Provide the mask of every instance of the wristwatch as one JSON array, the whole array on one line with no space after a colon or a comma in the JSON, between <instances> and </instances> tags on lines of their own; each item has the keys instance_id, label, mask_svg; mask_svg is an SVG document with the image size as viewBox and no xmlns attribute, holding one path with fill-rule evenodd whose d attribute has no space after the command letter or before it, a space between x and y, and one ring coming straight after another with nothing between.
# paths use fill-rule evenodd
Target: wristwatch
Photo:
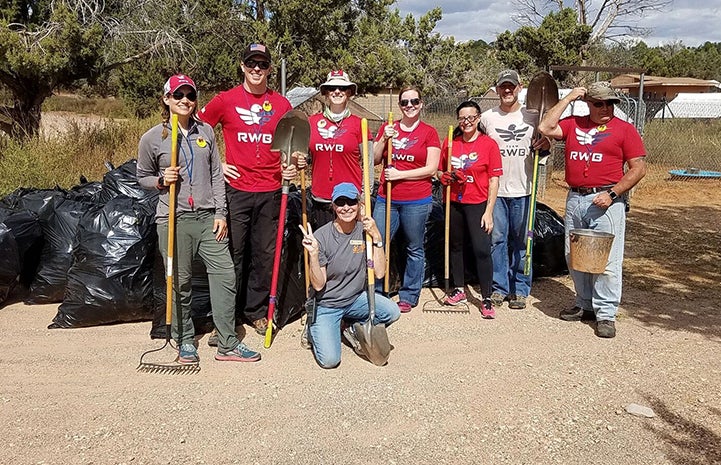
<instances>
[{"instance_id":1,"label":"wristwatch","mask_svg":"<svg viewBox=\"0 0 721 465\"><path fill-rule=\"evenodd\" d=\"M381 241L373 242L373 246L379 248L383 248L383 244L382 239Z\"/></svg>"},{"instance_id":2,"label":"wristwatch","mask_svg":"<svg viewBox=\"0 0 721 465\"><path fill-rule=\"evenodd\" d=\"M163 177L162 175L158 177L157 186L160 191L166 187L164 183L164 175Z\"/></svg>"},{"instance_id":3,"label":"wristwatch","mask_svg":"<svg viewBox=\"0 0 721 465\"><path fill-rule=\"evenodd\" d=\"M614 201L618 198L618 194L614 191L612 189L608 189L607 192L609 195L612 201Z\"/></svg>"}]
</instances>

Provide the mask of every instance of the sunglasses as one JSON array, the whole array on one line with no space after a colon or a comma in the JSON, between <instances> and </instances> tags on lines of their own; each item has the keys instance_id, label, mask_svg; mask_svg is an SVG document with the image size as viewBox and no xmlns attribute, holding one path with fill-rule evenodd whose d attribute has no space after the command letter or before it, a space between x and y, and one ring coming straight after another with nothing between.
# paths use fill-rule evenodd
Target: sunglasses
<instances>
[{"instance_id":1,"label":"sunglasses","mask_svg":"<svg viewBox=\"0 0 721 465\"><path fill-rule=\"evenodd\" d=\"M344 92L350 89L349 87L343 86L324 86L323 88L325 91L330 92L339 91Z\"/></svg>"},{"instance_id":2,"label":"sunglasses","mask_svg":"<svg viewBox=\"0 0 721 465\"><path fill-rule=\"evenodd\" d=\"M197 92L195 91L189 91L185 93L179 90L176 90L171 94L173 99L179 101L186 97L190 102L195 102L197 98Z\"/></svg>"},{"instance_id":3,"label":"sunglasses","mask_svg":"<svg viewBox=\"0 0 721 465\"><path fill-rule=\"evenodd\" d=\"M262 70L266 70L270 68L270 62L262 60L260 61L255 60L251 59L249 59L244 62L245 67L252 69L256 68L257 67Z\"/></svg>"},{"instance_id":4,"label":"sunglasses","mask_svg":"<svg viewBox=\"0 0 721 465\"><path fill-rule=\"evenodd\" d=\"M481 115L475 114L477 115L472 115L464 117L458 117L457 121L458 121L459 124L468 123L472 123L476 121L479 117Z\"/></svg>"},{"instance_id":5,"label":"sunglasses","mask_svg":"<svg viewBox=\"0 0 721 465\"><path fill-rule=\"evenodd\" d=\"M338 207L350 206L354 206L358 204L358 199L354 199L342 197L341 197L336 200L333 203Z\"/></svg>"},{"instance_id":6,"label":"sunglasses","mask_svg":"<svg viewBox=\"0 0 721 465\"><path fill-rule=\"evenodd\" d=\"M412 99L401 99L399 102L401 107L405 107L409 105L409 104L413 106L418 106L421 102L420 98L414 98Z\"/></svg>"},{"instance_id":7,"label":"sunglasses","mask_svg":"<svg viewBox=\"0 0 721 465\"><path fill-rule=\"evenodd\" d=\"M608 106L613 106L615 102L613 101L595 101L597 102L592 102L591 105L596 108L602 108Z\"/></svg>"}]
</instances>

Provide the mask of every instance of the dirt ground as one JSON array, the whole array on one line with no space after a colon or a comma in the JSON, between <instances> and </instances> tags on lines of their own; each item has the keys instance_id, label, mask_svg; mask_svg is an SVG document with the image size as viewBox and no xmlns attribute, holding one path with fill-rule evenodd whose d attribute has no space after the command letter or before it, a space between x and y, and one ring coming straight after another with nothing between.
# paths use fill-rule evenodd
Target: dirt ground
<instances>
[{"instance_id":1,"label":"dirt ground","mask_svg":"<svg viewBox=\"0 0 721 465\"><path fill-rule=\"evenodd\" d=\"M592 325L559 321L557 312L573 303L572 285L568 277L547 278L534 282L532 306L522 312L502 307L495 321L482 320L474 304L470 314L436 314L414 309L388 330L394 347L388 366L375 367L344 347L341 367L331 371L317 367L310 352L299 347L301 323L293 323L280 332L271 349L262 349L262 338L251 331L244 335L247 344L262 351L263 360L253 365L214 361L205 337L200 340L201 372L193 375L167 375L136 372L141 353L162 343L149 339L150 322L69 330L47 330L58 305L34 306L13 303L0 309L0 419L4 437L0 463L9 464L524 464L720 464L721 455L721 316L716 305L720 298L721 184L660 181L637 188L628 221L624 297L615 340L595 338ZM555 179L542 200L562 214L564 192L560 181ZM654 409L654 419L626 414L625 407L633 402ZM424 290L424 299L432 299L431 290Z\"/></svg>"}]
</instances>

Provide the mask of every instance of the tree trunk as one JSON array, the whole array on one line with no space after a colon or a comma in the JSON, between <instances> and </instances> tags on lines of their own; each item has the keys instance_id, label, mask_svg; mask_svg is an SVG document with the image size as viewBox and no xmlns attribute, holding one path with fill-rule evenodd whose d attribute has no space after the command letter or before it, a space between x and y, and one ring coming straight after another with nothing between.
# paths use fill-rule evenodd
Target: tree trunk
<instances>
[{"instance_id":1,"label":"tree trunk","mask_svg":"<svg viewBox=\"0 0 721 465\"><path fill-rule=\"evenodd\" d=\"M27 140L34 137L38 134L41 120L41 110L42 104L47 97L51 95L51 89L43 87L32 95L15 95L13 106L0 107L0 115L7 117L10 121L0 121L0 129L14 139L20 141Z\"/></svg>"}]
</instances>

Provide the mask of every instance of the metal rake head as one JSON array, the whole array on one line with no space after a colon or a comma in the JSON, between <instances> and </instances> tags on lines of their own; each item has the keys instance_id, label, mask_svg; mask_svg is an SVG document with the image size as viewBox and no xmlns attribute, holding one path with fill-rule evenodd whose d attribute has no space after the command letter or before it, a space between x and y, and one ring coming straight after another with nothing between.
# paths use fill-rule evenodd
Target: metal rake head
<instances>
[{"instance_id":1,"label":"metal rake head","mask_svg":"<svg viewBox=\"0 0 721 465\"><path fill-rule=\"evenodd\" d=\"M182 363L178 362L177 349L167 338L165 344L159 348L146 351L141 356L139 364L136 370L140 372L168 374L194 374L200 372L200 367L198 363ZM163 351L164 349L172 354L173 362L163 362L147 361L145 356Z\"/></svg>"},{"instance_id":2,"label":"metal rake head","mask_svg":"<svg viewBox=\"0 0 721 465\"><path fill-rule=\"evenodd\" d=\"M447 305L440 301L435 300L431 300L424 303L422 310L423 312L434 313L461 313L470 314L470 308L467 303L460 303L453 306Z\"/></svg>"}]
</instances>

